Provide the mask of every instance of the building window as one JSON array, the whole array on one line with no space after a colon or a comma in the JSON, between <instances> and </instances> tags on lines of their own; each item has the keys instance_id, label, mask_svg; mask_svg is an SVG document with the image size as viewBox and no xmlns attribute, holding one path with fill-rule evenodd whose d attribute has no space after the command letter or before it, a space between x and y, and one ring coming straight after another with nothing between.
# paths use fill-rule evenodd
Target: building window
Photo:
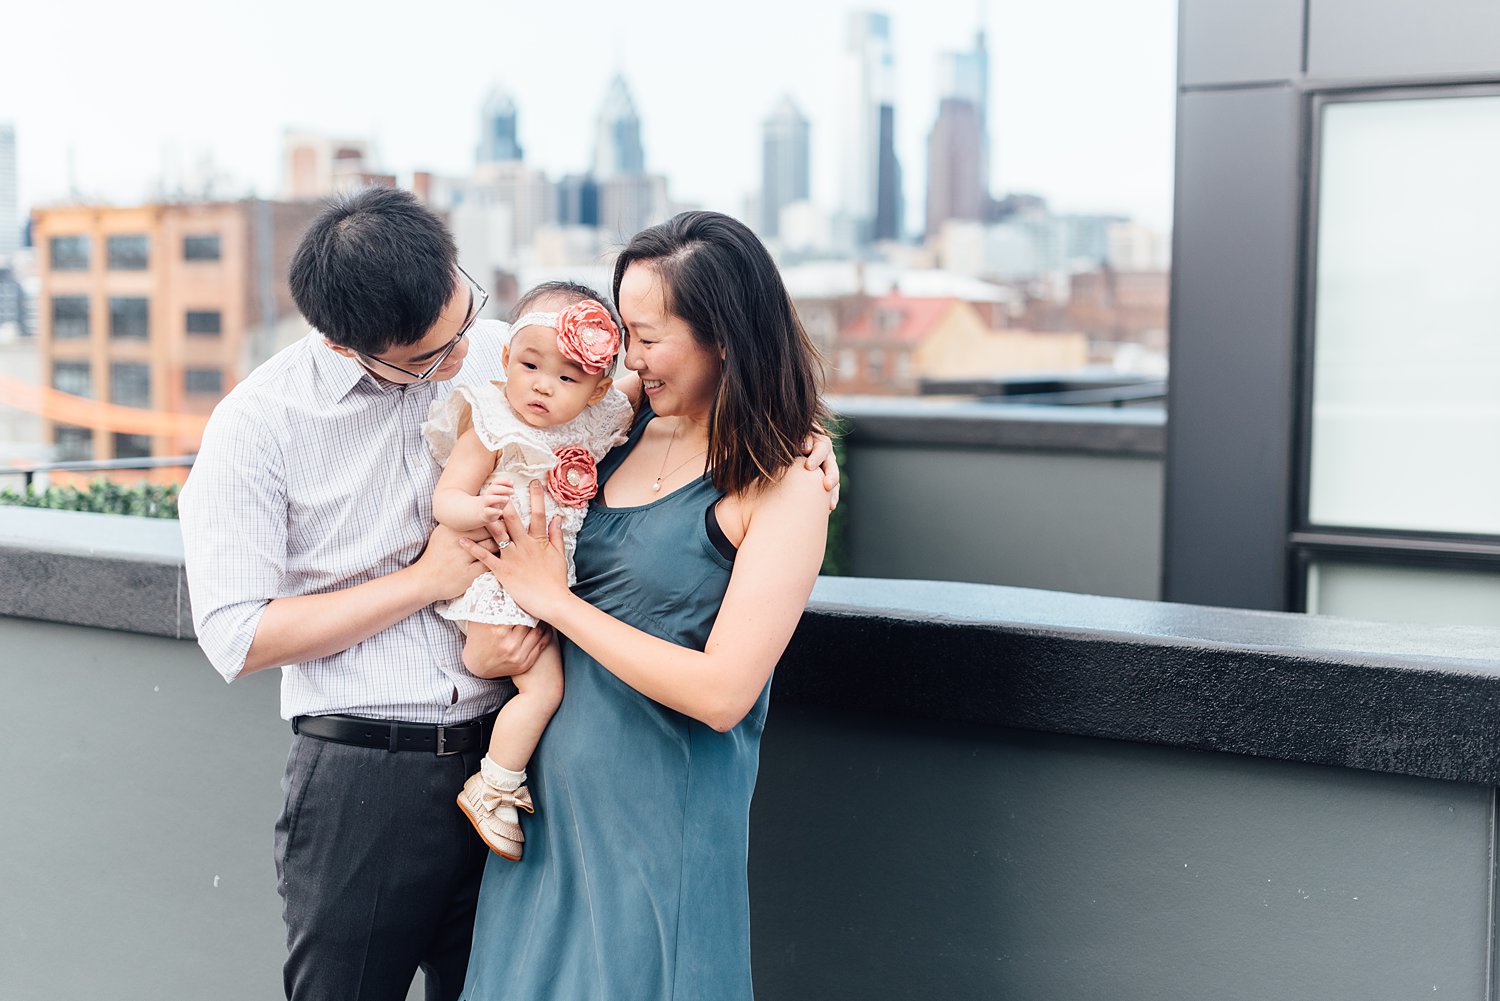
<instances>
[{"instance_id":1,"label":"building window","mask_svg":"<svg viewBox=\"0 0 1500 1001\"><path fill-rule=\"evenodd\" d=\"M114 458L121 459L147 458L152 455L152 441L150 436L144 435L115 433L113 437L114 449Z\"/></svg>"},{"instance_id":2,"label":"building window","mask_svg":"<svg viewBox=\"0 0 1500 1001\"><path fill-rule=\"evenodd\" d=\"M872 380L879 380L885 377L886 358L884 349L873 348L868 350L865 355L866 377Z\"/></svg>"},{"instance_id":3,"label":"building window","mask_svg":"<svg viewBox=\"0 0 1500 1001\"><path fill-rule=\"evenodd\" d=\"M92 398L91 365L87 362L55 362L53 366L52 387L61 392L76 396Z\"/></svg>"},{"instance_id":4,"label":"building window","mask_svg":"<svg viewBox=\"0 0 1500 1001\"><path fill-rule=\"evenodd\" d=\"M189 394L205 394L222 395L223 389L223 379L221 370L215 369L194 369L190 368L185 371L185 392Z\"/></svg>"},{"instance_id":5,"label":"building window","mask_svg":"<svg viewBox=\"0 0 1500 1001\"><path fill-rule=\"evenodd\" d=\"M188 311L186 315L186 333L193 335L217 335L221 333L221 311Z\"/></svg>"},{"instance_id":6,"label":"building window","mask_svg":"<svg viewBox=\"0 0 1500 1001\"><path fill-rule=\"evenodd\" d=\"M148 365L136 363L113 363L110 372L110 402L124 406L144 408L151 406L151 387L150 370Z\"/></svg>"},{"instance_id":7,"label":"building window","mask_svg":"<svg viewBox=\"0 0 1500 1001\"><path fill-rule=\"evenodd\" d=\"M67 296L52 298L52 337L62 339L85 338L89 336L89 298L82 296Z\"/></svg>"},{"instance_id":8,"label":"building window","mask_svg":"<svg viewBox=\"0 0 1500 1001\"><path fill-rule=\"evenodd\" d=\"M220 236L216 234L206 234L202 235L188 235L184 237L184 259L190 261L218 261L221 255L220 246Z\"/></svg>"},{"instance_id":9,"label":"building window","mask_svg":"<svg viewBox=\"0 0 1500 1001\"><path fill-rule=\"evenodd\" d=\"M91 246L89 236L85 235L51 237L50 243L50 258L52 271L87 271L90 267Z\"/></svg>"},{"instance_id":10,"label":"building window","mask_svg":"<svg viewBox=\"0 0 1500 1001\"><path fill-rule=\"evenodd\" d=\"M93 431L88 428L60 424L54 428L54 461L64 462L77 461L88 461L93 459Z\"/></svg>"},{"instance_id":11,"label":"building window","mask_svg":"<svg viewBox=\"0 0 1500 1001\"><path fill-rule=\"evenodd\" d=\"M141 297L111 297L109 301L110 315L110 336L114 338L128 338L145 339L149 337L149 300Z\"/></svg>"},{"instance_id":12,"label":"building window","mask_svg":"<svg viewBox=\"0 0 1500 1001\"><path fill-rule=\"evenodd\" d=\"M139 234L130 235L112 235L107 237L107 267L111 270L144 270L148 268L149 247L148 236Z\"/></svg>"},{"instance_id":13,"label":"building window","mask_svg":"<svg viewBox=\"0 0 1500 1001\"><path fill-rule=\"evenodd\" d=\"M1311 300L1307 318L1309 381L1302 414L1305 431L1299 446L1303 486L1291 540L1297 598L1308 611L1354 618L1500 627L1500 506L1500 455L1495 445L1500 428L1500 348L1493 319L1500 308L1500 247L1476 221L1500 214L1500 192L1492 182L1500 166L1500 93L1490 92L1421 90L1420 97L1354 94L1325 97L1315 102Z\"/></svg>"}]
</instances>

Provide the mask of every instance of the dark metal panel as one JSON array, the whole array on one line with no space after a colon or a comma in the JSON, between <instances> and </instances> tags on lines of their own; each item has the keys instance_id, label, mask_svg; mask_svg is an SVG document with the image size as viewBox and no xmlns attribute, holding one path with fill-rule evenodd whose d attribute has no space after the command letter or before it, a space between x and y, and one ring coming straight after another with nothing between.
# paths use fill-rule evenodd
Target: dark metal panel
<instances>
[{"instance_id":1,"label":"dark metal panel","mask_svg":"<svg viewBox=\"0 0 1500 1001\"><path fill-rule=\"evenodd\" d=\"M1391 1001L1486 997L1491 791L1486 788L1127 744L774 706L768 719L751 827L750 875L756 997L762 1001L940 999L947 1001Z\"/></svg>"},{"instance_id":2,"label":"dark metal panel","mask_svg":"<svg viewBox=\"0 0 1500 1001\"><path fill-rule=\"evenodd\" d=\"M1304 0L1181 0L1179 8L1179 82L1182 87L1290 81L1301 75L1303 55Z\"/></svg>"},{"instance_id":3,"label":"dark metal panel","mask_svg":"<svg viewBox=\"0 0 1500 1001\"><path fill-rule=\"evenodd\" d=\"M1308 0L1308 75L1317 78L1394 78L1457 74L1500 74L1500 4L1475 0Z\"/></svg>"},{"instance_id":4,"label":"dark metal panel","mask_svg":"<svg viewBox=\"0 0 1500 1001\"><path fill-rule=\"evenodd\" d=\"M1290 86L1242 91L1185 92L1179 99L1177 169L1171 315L1171 376L1169 392L1163 572L1165 600L1264 609L1285 608L1297 313L1302 99Z\"/></svg>"}]
</instances>

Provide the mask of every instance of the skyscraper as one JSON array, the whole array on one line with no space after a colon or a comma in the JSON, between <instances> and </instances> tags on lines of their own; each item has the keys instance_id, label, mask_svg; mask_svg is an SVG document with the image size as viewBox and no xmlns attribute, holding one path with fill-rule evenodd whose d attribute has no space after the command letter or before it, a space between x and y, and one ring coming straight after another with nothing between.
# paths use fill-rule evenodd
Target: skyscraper
<instances>
[{"instance_id":1,"label":"skyscraper","mask_svg":"<svg viewBox=\"0 0 1500 1001\"><path fill-rule=\"evenodd\" d=\"M775 106L763 126L762 194L761 201L761 236L773 238L779 235L779 217L781 209L788 204L808 199L810 191L810 166L809 123L789 96L785 96Z\"/></svg>"},{"instance_id":2,"label":"skyscraper","mask_svg":"<svg viewBox=\"0 0 1500 1001\"><path fill-rule=\"evenodd\" d=\"M523 160L523 150L519 142L517 128L518 114L516 105L511 95L497 85L487 97L482 112L480 140L475 159L478 164L517 161Z\"/></svg>"},{"instance_id":3,"label":"skyscraper","mask_svg":"<svg viewBox=\"0 0 1500 1001\"><path fill-rule=\"evenodd\" d=\"M592 173L596 181L602 182L620 175L638 175L644 173L644 157L640 136L640 122L631 96L623 76L617 74L612 81L597 118L593 169Z\"/></svg>"},{"instance_id":4,"label":"skyscraper","mask_svg":"<svg viewBox=\"0 0 1500 1001\"><path fill-rule=\"evenodd\" d=\"M843 101L840 182L840 210L858 243L900 235L900 173L894 147L894 65L889 16L879 12L857 11L848 15L841 67Z\"/></svg>"},{"instance_id":5,"label":"skyscraper","mask_svg":"<svg viewBox=\"0 0 1500 1001\"><path fill-rule=\"evenodd\" d=\"M15 129L11 122L0 122L0 267L9 262L19 248L20 242L20 232L18 209Z\"/></svg>"},{"instance_id":6,"label":"skyscraper","mask_svg":"<svg viewBox=\"0 0 1500 1001\"><path fill-rule=\"evenodd\" d=\"M877 153L876 192L876 205L872 235L873 240L900 240L902 233L902 218L904 210L901 169L895 151L894 107L887 102L879 107Z\"/></svg>"},{"instance_id":7,"label":"skyscraper","mask_svg":"<svg viewBox=\"0 0 1500 1001\"><path fill-rule=\"evenodd\" d=\"M665 177L646 173L640 135L640 121L628 88L622 76L618 74L612 80L596 121L596 136L592 177L597 188L597 225L616 239L624 240L643 228L666 218L669 211Z\"/></svg>"},{"instance_id":8,"label":"skyscraper","mask_svg":"<svg viewBox=\"0 0 1500 1001\"><path fill-rule=\"evenodd\" d=\"M987 179L988 164L987 115L987 56L983 34L980 30L973 51L942 54L939 60L939 113L928 138L926 232L929 237L936 235L948 220L982 220L986 216L989 198Z\"/></svg>"}]
</instances>

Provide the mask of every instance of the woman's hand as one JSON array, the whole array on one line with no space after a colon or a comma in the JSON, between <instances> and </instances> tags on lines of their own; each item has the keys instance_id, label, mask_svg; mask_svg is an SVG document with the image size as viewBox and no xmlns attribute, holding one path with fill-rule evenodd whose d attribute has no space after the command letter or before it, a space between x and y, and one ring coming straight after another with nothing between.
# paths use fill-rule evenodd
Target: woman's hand
<instances>
[{"instance_id":1,"label":"woman's hand","mask_svg":"<svg viewBox=\"0 0 1500 1001\"><path fill-rule=\"evenodd\" d=\"M824 489L828 494L830 512L837 507L840 490L840 473L830 437L822 432L809 437L803 444L803 452L806 456L805 463L807 469L811 470L822 469Z\"/></svg>"},{"instance_id":2,"label":"woman's hand","mask_svg":"<svg viewBox=\"0 0 1500 1001\"><path fill-rule=\"evenodd\" d=\"M498 548L498 552L490 553L467 538L459 538L459 545L488 569L523 610L540 619L550 619L549 611L559 600L568 596L566 559L562 540L560 520L554 520L549 529L545 516L545 497L543 484L538 480L531 483L531 514L529 524L523 524L515 504L508 504L499 523L486 525Z\"/></svg>"}]
</instances>

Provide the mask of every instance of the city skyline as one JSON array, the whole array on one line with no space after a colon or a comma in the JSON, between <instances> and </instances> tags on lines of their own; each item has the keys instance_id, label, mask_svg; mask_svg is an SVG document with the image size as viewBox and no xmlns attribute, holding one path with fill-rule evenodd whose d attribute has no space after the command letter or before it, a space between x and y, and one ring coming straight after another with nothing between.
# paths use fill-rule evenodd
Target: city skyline
<instances>
[{"instance_id":1,"label":"city skyline","mask_svg":"<svg viewBox=\"0 0 1500 1001\"><path fill-rule=\"evenodd\" d=\"M526 161L554 177L586 170L593 153L594 121L615 72L626 76L640 117L646 170L670 177L676 199L740 214L760 184L760 124L782 95L791 95L812 123L812 200L832 207L837 187L837 54L842 20L850 9L889 13L895 55L897 152L902 164L906 231L921 231L926 138L938 111L938 57L971 43L982 5L966 0L804 8L773 0L753 23L719 23L715 12L680 3L652 3L653 16L602 15L586 4L568 31L576 40L548 47L557 20L535 10L501 10L461 4L453 20L392 31L398 21L373 13L349 23L311 9L280 19L265 10L250 15L158 2L151 6L208 37L219 31L240 41L224 49L183 50L181 62L163 67L134 63L133 73L105 82L90 55L139 29L139 22L103 6L81 19L93 29L69 41L73 75L43 72L61 49L44 42L62 31L62 15L34 7L20 13L18 37L39 40L0 68L0 119L16 121L21 210L67 197L71 172L80 194L125 203L146 198L158 180L198 173L205 153L218 174L233 178L225 193L274 195L278 189L281 132L293 128L370 137L383 170L464 174L472 167L482 102L497 83L515 98ZM1095 0L1070 0L1039 11L1013 2L983 4L991 53L991 191L1035 191L1064 211L1116 211L1162 226L1170 222L1174 10L1169 0L1138 4L1127 15ZM459 58L439 52L501 23L517 40L490 57ZM334 68L321 65L345 50L369 54ZM685 72L716 82L710 87L683 87ZM187 86L196 78L231 80L221 86ZM700 41L734 37L733 49ZM390 75L382 65L404 65L410 72ZM572 57L564 67L549 52Z\"/></svg>"}]
</instances>

